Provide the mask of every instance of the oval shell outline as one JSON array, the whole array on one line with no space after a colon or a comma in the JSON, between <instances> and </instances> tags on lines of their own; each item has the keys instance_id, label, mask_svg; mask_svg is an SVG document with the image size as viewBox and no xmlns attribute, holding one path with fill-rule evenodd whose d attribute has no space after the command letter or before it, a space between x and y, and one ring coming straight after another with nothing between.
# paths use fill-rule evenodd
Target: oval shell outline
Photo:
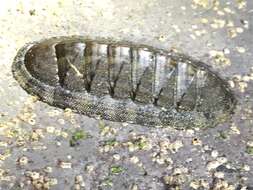
<instances>
[{"instance_id":1,"label":"oval shell outline","mask_svg":"<svg viewBox=\"0 0 253 190\"><path fill-rule=\"evenodd\" d=\"M177 128L208 127L216 126L219 123L227 120L230 116L236 104L235 98L227 83L223 80L205 64L188 56L181 54L160 49L145 45L140 45L130 42L120 42L109 39L99 38L94 39L78 36L72 36L70 37L55 37L38 41L27 44L19 50L14 60L12 67L13 75L20 85L23 88L29 93L38 96L42 101L54 106L62 108L70 108L78 112L91 117L99 116L103 119L122 122L127 122L150 126L171 126ZM151 97L153 102L155 92L161 93L161 86L162 82L159 82L163 68L157 69L160 63L164 63L163 55L170 58L170 66L175 62L176 73L173 80L177 86L182 86L176 90L172 89L174 99L170 107L154 105L154 102L150 103L145 102L143 103L136 102L130 99L113 98L112 96L96 96L96 89L94 94L87 92L87 88L83 91L69 89L65 86L50 84L49 80L44 81L34 75L27 65L26 56L30 58L28 54L36 47L48 43L54 46L62 43L66 51L72 52L73 49L68 50L65 44L76 43L81 43L85 44L92 43L96 43L103 44L107 46L124 47L135 49L141 49L152 53L152 55L160 54L156 60L156 64L151 69L152 78L155 78L149 90L152 90ZM187 109L181 109L178 101L175 102L175 97L179 96L180 101L194 83L195 86L201 85L206 87L201 89L207 91L202 95L207 95L209 91L205 89L209 86L199 82L192 82L197 78L207 74L212 80L212 85L216 84L220 89L214 97L219 97L220 92L222 95L221 102L227 105L220 105L220 110L212 110L214 105L210 105L206 110L197 110L195 105L186 106ZM192 104L193 97L188 97L188 103ZM188 70L191 70L190 79L187 75ZM207 107L211 103L207 102L203 107ZM105 57L109 62L108 55L113 55L109 53ZM128 71L133 70L132 65ZM194 89L194 94L199 88ZM107 47L107 53L111 51ZM163 98L157 98L159 102ZM36 54L32 54L32 56L36 57ZM56 58L56 63L60 59ZM118 58L114 56L115 61ZM62 56L67 57L67 54ZM152 74L156 72L157 70L157 74Z\"/></svg>"}]
</instances>

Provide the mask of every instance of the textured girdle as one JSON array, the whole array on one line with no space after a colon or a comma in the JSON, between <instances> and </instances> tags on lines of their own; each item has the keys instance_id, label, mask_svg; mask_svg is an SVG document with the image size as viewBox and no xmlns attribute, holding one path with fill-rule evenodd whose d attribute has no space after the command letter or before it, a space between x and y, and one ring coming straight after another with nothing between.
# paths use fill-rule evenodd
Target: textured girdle
<instances>
[{"instance_id":1,"label":"textured girdle","mask_svg":"<svg viewBox=\"0 0 253 190\"><path fill-rule=\"evenodd\" d=\"M221 78L207 68L204 64L185 56L157 49L147 46L128 43L97 39L93 40L77 37L68 38L53 38L29 44L21 49L14 61L13 68L13 72L15 77L23 88L29 92L38 96L44 101L52 105L60 107L69 107L77 111L90 116L99 115L103 118L118 121L131 121L135 123L146 125L172 125L176 127L212 126L230 115L235 103L234 98L227 85Z\"/></svg>"}]
</instances>

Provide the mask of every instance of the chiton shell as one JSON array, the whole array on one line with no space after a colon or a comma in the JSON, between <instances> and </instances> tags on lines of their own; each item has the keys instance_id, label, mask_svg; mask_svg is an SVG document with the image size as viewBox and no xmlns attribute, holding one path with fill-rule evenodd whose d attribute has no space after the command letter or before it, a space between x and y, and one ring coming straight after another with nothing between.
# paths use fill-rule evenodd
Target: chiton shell
<instances>
[{"instance_id":1,"label":"chiton shell","mask_svg":"<svg viewBox=\"0 0 253 190\"><path fill-rule=\"evenodd\" d=\"M154 126L171 126L181 128L214 126L229 116L235 104L235 99L226 82L213 72L204 63L195 60L187 56L159 49L144 45L139 45L128 42L121 42L105 39L91 39L83 37L57 37L30 43L20 49L13 63L12 70L14 76L21 86L28 92L41 98L41 100L51 105L63 108L70 108L80 113L90 116L99 116L104 119L122 122L131 122L143 125Z\"/></svg>"}]
</instances>

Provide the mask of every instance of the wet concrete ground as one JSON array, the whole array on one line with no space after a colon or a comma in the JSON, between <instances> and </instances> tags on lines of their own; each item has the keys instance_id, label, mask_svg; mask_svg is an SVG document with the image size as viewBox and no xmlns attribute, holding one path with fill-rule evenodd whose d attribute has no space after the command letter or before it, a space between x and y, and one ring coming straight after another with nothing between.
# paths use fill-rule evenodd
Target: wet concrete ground
<instances>
[{"instance_id":1,"label":"wet concrete ground","mask_svg":"<svg viewBox=\"0 0 253 190\"><path fill-rule=\"evenodd\" d=\"M125 189L140 190L180 189L253 189L253 64L252 60L253 54L253 1L235 0L221 0L217 1L197 0L190 1L160 0L121 1L115 0L92 1L70 0L48 1L14 1L1 2L0 15L0 122L0 189L102 189ZM12 61L18 49L27 42L55 36L67 36L69 35L87 35L91 37L108 37L120 40L128 40L165 49L174 49L198 59L204 61L223 77L230 85L237 98L238 103L231 121L209 129L179 130L168 128L151 128L130 124L105 121L73 113L70 109L63 110L49 106L26 93L12 77L11 68Z\"/></svg>"}]
</instances>

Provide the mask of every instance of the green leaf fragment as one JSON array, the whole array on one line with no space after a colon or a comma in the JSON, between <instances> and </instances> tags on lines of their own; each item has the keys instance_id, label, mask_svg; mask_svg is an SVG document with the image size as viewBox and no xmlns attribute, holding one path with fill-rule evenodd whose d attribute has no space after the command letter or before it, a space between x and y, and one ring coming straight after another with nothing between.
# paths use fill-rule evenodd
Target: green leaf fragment
<instances>
[{"instance_id":1,"label":"green leaf fragment","mask_svg":"<svg viewBox=\"0 0 253 190\"><path fill-rule=\"evenodd\" d=\"M77 131L73 134L72 138L73 140L77 140L84 139L87 135L87 134L83 132L85 131L80 130L81 131Z\"/></svg>"},{"instance_id":2,"label":"green leaf fragment","mask_svg":"<svg viewBox=\"0 0 253 190\"><path fill-rule=\"evenodd\" d=\"M74 146L78 144L78 141L85 139L88 137L88 134L82 130L77 130L79 131L74 132L70 140L70 146Z\"/></svg>"},{"instance_id":3,"label":"green leaf fragment","mask_svg":"<svg viewBox=\"0 0 253 190\"><path fill-rule=\"evenodd\" d=\"M108 178L106 178L102 183L103 186L107 186L112 187L113 185L112 179Z\"/></svg>"},{"instance_id":4,"label":"green leaf fragment","mask_svg":"<svg viewBox=\"0 0 253 190\"><path fill-rule=\"evenodd\" d=\"M117 175L118 174L122 173L124 170L125 169L120 166L112 166L110 169L111 174Z\"/></svg>"},{"instance_id":5,"label":"green leaf fragment","mask_svg":"<svg viewBox=\"0 0 253 190\"><path fill-rule=\"evenodd\" d=\"M246 149L246 153L248 153L248 154L253 156L253 147L251 146L247 146Z\"/></svg>"}]
</instances>

